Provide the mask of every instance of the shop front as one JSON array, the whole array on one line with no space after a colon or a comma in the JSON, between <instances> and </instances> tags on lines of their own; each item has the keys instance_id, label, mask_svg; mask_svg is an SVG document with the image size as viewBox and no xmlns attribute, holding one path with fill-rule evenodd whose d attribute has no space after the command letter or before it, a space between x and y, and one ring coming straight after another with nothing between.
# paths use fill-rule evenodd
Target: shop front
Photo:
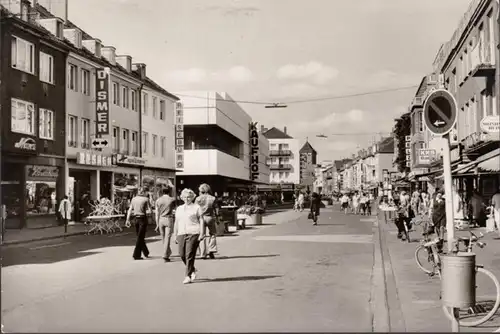
<instances>
[{"instance_id":1,"label":"shop front","mask_svg":"<svg viewBox=\"0 0 500 334\"><path fill-rule=\"evenodd\" d=\"M162 195L162 191L166 186L172 188L172 195L176 194L175 183L175 171L171 171L162 169L143 168L141 174L141 185L146 188L149 194L151 200L155 202Z\"/></svg>"},{"instance_id":2,"label":"shop front","mask_svg":"<svg viewBox=\"0 0 500 334\"><path fill-rule=\"evenodd\" d=\"M38 228L56 226L59 224L56 214L58 210L58 204L65 194L65 179L63 171L64 169L64 159L37 157L24 157L2 156L2 204L6 206L6 228L18 229L25 228Z\"/></svg>"}]
</instances>

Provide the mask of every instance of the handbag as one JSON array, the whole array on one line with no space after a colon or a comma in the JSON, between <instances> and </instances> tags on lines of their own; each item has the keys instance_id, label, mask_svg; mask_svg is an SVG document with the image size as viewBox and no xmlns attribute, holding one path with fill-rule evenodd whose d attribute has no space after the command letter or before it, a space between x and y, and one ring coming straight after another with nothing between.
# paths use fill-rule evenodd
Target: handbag
<instances>
[{"instance_id":1,"label":"handbag","mask_svg":"<svg viewBox=\"0 0 500 334\"><path fill-rule=\"evenodd\" d=\"M310 212L308 214L308 219L313 219L313 214L314 213Z\"/></svg>"}]
</instances>

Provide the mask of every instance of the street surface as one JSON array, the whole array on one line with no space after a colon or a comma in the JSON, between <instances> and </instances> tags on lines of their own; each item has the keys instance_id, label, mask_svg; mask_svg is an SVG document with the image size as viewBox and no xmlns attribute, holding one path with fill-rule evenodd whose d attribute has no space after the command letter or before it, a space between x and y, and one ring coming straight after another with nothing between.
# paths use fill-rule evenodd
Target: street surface
<instances>
[{"instance_id":1,"label":"street surface","mask_svg":"<svg viewBox=\"0 0 500 334\"><path fill-rule=\"evenodd\" d=\"M239 236L227 236L219 238L220 255L214 260L196 260L200 278L193 284L183 285L184 266L178 257L174 257L172 263L164 263L159 256L161 247L158 237L153 231L149 232L149 247L154 258L142 261L132 261L134 234L102 236L81 236L8 247L2 250L4 267L2 271L2 313L5 332L86 332L105 331L146 332L189 331L193 332L304 331L372 331L372 313L370 307L370 293L373 262L373 223L371 217L343 216L331 207L323 210L319 226L312 226L305 212L299 213L289 210L264 217L264 226L238 231Z\"/></svg>"}]
</instances>

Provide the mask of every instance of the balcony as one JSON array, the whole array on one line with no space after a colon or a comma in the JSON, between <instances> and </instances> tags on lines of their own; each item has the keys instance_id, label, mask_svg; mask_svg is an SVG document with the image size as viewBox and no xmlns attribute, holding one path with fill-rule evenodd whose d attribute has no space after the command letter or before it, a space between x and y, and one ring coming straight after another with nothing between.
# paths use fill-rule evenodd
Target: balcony
<instances>
[{"instance_id":1,"label":"balcony","mask_svg":"<svg viewBox=\"0 0 500 334\"><path fill-rule=\"evenodd\" d=\"M233 178L248 180L250 176L248 164L245 163L244 160L240 159L216 149L199 149L195 150L184 150L184 168L182 172L178 172L178 175L220 175Z\"/></svg>"},{"instance_id":2,"label":"balcony","mask_svg":"<svg viewBox=\"0 0 500 334\"><path fill-rule=\"evenodd\" d=\"M414 97L414 98L411 103L409 108L411 113L415 108L422 108L424 104L425 101L423 97Z\"/></svg>"},{"instance_id":3,"label":"balcony","mask_svg":"<svg viewBox=\"0 0 500 334\"><path fill-rule=\"evenodd\" d=\"M270 165L270 170L290 170L292 169L292 165L290 164L272 164L274 165Z\"/></svg>"},{"instance_id":4,"label":"balcony","mask_svg":"<svg viewBox=\"0 0 500 334\"><path fill-rule=\"evenodd\" d=\"M269 153L270 156L290 156L292 154L291 150L270 150Z\"/></svg>"},{"instance_id":5,"label":"balcony","mask_svg":"<svg viewBox=\"0 0 500 334\"><path fill-rule=\"evenodd\" d=\"M494 76L496 68L494 63L491 58L491 52L486 52L481 48L479 43L472 51L471 55L472 69L470 73L471 77L483 77Z\"/></svg>"}]
</instances>

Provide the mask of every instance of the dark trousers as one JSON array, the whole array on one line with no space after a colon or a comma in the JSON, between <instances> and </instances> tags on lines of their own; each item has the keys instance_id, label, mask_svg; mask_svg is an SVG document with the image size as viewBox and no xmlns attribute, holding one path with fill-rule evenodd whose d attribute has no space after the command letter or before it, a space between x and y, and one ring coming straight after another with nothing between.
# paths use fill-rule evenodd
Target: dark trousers
<instances>
[{"instance_id":1,"label":"dark trousers","mask_svg":"<svg viewBox=\"0 0 500 334\"><path fill-rule=\"evenodd\" d=\"M133 257L136 258L140 258L141 256L141 252L145 257L149 256L149 251L146 244L145 239L147 228L148 221L146 216L142 216L144 217L134 217L136 233L137 237L135 248L133 253Z\"/></svg>"},{"instance_id":2,"label":"dark trousers","mask_svg":"<svg viewBox=\"0 0 500 334\"><path fill-rule=\"evenodd\" d=\"M186 266L186 277L191 276L192 273L195 272L195 265L194 267L195 262L196 254L199 244L199 234L188 234L184 235L178 235L177 238L179 249L179 255Z\"/></svg>"}]
</instances>

